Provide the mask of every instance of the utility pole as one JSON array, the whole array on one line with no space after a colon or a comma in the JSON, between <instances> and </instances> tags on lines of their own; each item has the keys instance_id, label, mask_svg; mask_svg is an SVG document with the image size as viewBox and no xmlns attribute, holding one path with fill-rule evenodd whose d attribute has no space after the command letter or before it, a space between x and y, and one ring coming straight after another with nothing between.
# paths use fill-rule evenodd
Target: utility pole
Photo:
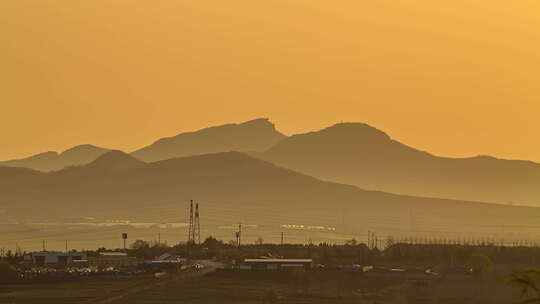
<instances>
[{"instance_id":1,"label":"utility pole","mask_svg":"<svg viewBox=\"0 0 540 304\"><path fill-rule=\"evenodd\" d=\"M65 244L65 251L67 255L68 253L68 242L66 239Z\"/></svg>"},{"instance_id":2,"label":"utility pole","mask_svg":"<svg viewBox=\"0 0 540 304\"><path fill-rule=\"evenodd\" d=\"M162 245L161 244L160 234L158 231L158 246Z\"/></svg>"},{"instance_id":3,"label":"utility pole","mask_svg":"<svg viewBox=\"0 0 540 304\"><path fill-rule=\"evenodd\" d=\"M43 240L43 251L46 251L45 240Z\"/></svg>"},{"instance_id":4,"label":"utility pole","mask_svg":"<svg viewBox=\"0 0 540 304\"><path fill-rule=\"evenodd\" d=\"M122 237L123 241L124 252L126 252L126 241L128 237L128 234L126 233L122 233Z\"/></svg>"},{"instance_id":5,"label":"utility pole","mask_svg":"<svg viewBox=\"0 0 540 304\"><path fill-rule=\"evenodd\" d=\"M241 245L241 237L242 229L242 225L240 222L238 226L238 231L236 233L237 243L239 248Z\"/></svg>"},{"instance_id":6,"label":"utility pole","mask_svg":"<svg viewBox=\"0 0 540 304\"><path fill-rule=\"evenodd\" d=\"M284 233L282 230L281 235L281 246L283 246L284 240Z\"/></svg>"}]
</instances>

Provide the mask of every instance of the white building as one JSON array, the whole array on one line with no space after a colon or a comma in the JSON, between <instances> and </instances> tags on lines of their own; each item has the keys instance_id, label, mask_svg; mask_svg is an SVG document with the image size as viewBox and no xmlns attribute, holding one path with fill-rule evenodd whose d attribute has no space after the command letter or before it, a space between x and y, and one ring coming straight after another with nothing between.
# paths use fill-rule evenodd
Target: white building
<instances>
[{"instance_id":1,"label":"white building","mask_svg":"<svg viewBox=\"0 0 540 304\"><path fill-rule=\"evenodd\" d=\"M86 260L86 254L81 252L67 252L69 253L61 252L56 252L42 251L40 252L36 252L31 254L33 264L37 266L55 265L62 266L66 266L71 264L75 260Z\"/></svg>"}]
</instances>

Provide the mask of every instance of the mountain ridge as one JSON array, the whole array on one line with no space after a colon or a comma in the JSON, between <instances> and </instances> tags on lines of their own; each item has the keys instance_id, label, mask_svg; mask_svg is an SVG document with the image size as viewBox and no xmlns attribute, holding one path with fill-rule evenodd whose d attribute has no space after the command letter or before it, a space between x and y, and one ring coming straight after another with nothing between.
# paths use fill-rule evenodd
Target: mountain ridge
<instances>
[{"instance_id":1,"label":"mountain ridge","mask_svg":"<svg viewBox=\"0 0 540 304\"><path fill-rule=\"evenodd\" d=\"M173 136L160 138L151 144L130 153L138 159L145 161L154 161L185 156L232 151L240 151L244 152L257 151L262 152L286 136L275 129L275 125L267 118L259 118L239 123L231 123L217 126L213 126L193 131L182 132ZM88 144L81 144L68 149L60 153L53 151L45 152L19 159L1 161L0 165L6 166L31 168L40 171L56 171L69 166L78 166L88 164L104 153L112 150Z\"/></svg>"},{"instance_id":2,"label":"mountain ridge","mask_svg":"<svg viewBox=\"0 0 540 304\"><path fill-rule=\"evenodd\" d=\"M29 157L18 159L4 161L0 162L0 166L21 167L29 168L41 171L55 171L70 166L87 164L94 160L101 155L110 150L108 149L88 144L84 144L82 145L78 145L59 153L55 151L50 151L37 154Z\"/></svg>"},{"instance_id":3,"label":"mountain ridge","mask_svg":"<svg viewBox=\"0 0 540 304\"><path fill-rule=\"evenodd\" d=\"M132 152L131 154L140 159L146 161L154 161L183 156L222 152L233 151L241 151L245 152L254 151L264 151L286 136L277 131L274 124L270 122L268 118L260 118L237 124L233 123L205 128L194 131L181 133L174 136L162 138L156 141L152 144Z\"/></svg>"},{"instance_id":4,"label":"mountain ridge","mask_svg":"<svg viewBox=\"0 0 540 304\"><path fill-rule=\"evenodd\" d=\"M261 158L292 169L330 181L355 185L365 189L379 190L401 194L503 203L513 202L540 206L540 164L530 161L501 159L485 155L463 158L440 157L411 147L392 139L388 134L365 124L354 123L336 124L318 131L289 136L261 154L255 155Z\"/></svg>"},{"instance_id":5,"label":"mountain ridge","mask_svg":"<svg viewBox=\"0 0 540 304\"><path fill-rule=\"evenodd\" d=\"M339 123L317 131L286 136L277 131L274 124L265 117L237 124L227 124L179 134L175 136L159 139L152 144L131 153L135 158L145 162L153 162L167 159L232 151L240 151L290 169L333 182L355 185L361 188L417 196L516 204L540 205L540 164L525 160L511 160L482 155L460 158L442 157L412 147L395 140L383 131L364 123ZM88 164L109 150L89 145L80 145L61 153L47 152L25 159L27 166L40 171L53 171L69 166L78 166ZM0 165L24 166L24 162L4 162ZM51 170L44 170L35 163L48 162ZM80 155L90 154L83 161ZM136 166L134 161L130 166ZM59 164L58 159L64 160Z\"/></svg>"}]
</instances>

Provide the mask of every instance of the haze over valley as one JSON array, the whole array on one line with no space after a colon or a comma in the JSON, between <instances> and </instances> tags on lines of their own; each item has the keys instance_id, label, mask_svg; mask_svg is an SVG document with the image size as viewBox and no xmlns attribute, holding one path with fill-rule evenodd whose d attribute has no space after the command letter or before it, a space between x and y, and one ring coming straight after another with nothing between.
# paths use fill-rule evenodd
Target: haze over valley
<instances>
[{"instance_id":1,"label":"haze over valley","mask_svg":"<svg viewBox=\"0 0 540 304\"><path fill-rule=\"evenodd\" d=\"M203 233L228 240L233 238L234 227L241 221L246 225L246 240L264 239L276 242L284 229L289 239L300 242L343 242L351 238L364 239L368 231L376 231L384 236L458 239L476 237L501 242L516 238L533 240L540 235L536 231L540 209L504 203L509 201L534 206L539 193L538 180L540 165L532 162L503 160L485 156L461 159L438 157L394 141L382 131L362 123L341 123L319 131L289 136L282 135L268 119L259 119L248 122L214 127L159 140L130 154L89 145L78 147L52 157L38 157L6 162L0 168L1 216L6 223L0 227L7 238L0 245L9 246L13 241L33 249L40 244L39 239L49 239L49 246L61 246L66 235L77 235L77 243L84 247L118 245L118 231L126 230L135 236L154 238L158 232L170 242L181 242L185 236L187 202L193 198L200 204L204 218ZM76 152L77 157L65 157Z\"/></svg>"},{"instance_id":2,"label":"haze over valley","mask_svg":"<svg viewBox=\"0 0 540 304\"><path fill-rule=\"evenodd\" d=\"M540 69L540 8L538 0L369 1L255 0L214 1L52 0L0 0L0 303L21 304L180 304L354 304L481 304L540 303L540 145L535 135L540 130L538 77Z\"/></svg>"}]
</instances>

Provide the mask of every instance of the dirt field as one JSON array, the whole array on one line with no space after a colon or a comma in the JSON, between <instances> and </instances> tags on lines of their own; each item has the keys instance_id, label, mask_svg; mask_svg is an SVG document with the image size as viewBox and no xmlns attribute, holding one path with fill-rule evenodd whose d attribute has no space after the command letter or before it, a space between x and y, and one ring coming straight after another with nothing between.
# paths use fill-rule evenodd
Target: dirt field
<instances>
[{"instance_id":1,"label":"dirt field","mask_svg":"<svg viewBox=\"0 0 540 304\"><path fill-rule=\"evenodd\" d=\"M352 303L358 303L361 298L360 294L344 293L340 296L330 294L303 292L302 287L286 281L280 282L261 280L262 281L217 277L210 276L194 281L172 281L166 285L128 297L117 303L151 304L158 303L168 304L173 303L208 304L212 303L229 304L292 303L307 303L324 304L341 303L345 304Z\"/></svg>"},{"instance_id":2,"label":"dirt field","mask_svg":"<svg viewBox=\"0 0 540 304\"><path fill-rule=\"evenodd\" d=\"M207 304L213 303L228 304L246 304L265 303L288 304L339 304L359 303L416 304L432 303L443 304L475 304L479 303L500 304L513 303L517 298L513 288L503 281L496 281L485 283L480 283L470 280L410 281L367 278L353 274L321 272L322 273L294 273L286 275L249 274L245 275L225 274L210 275L193 281L185 280L172 280L167 284L125 298L115 303L136 304L169 304L174 303Z\"/></svg>"},{"instance_id":3,"label":"dirt field","mask_svg":"<svg viewBox=\"0 0 540 304\"><path fill-rule=\"evenodd\" d=\"M256 273L252 272L240 273L219 273L202 276L196 274L172 276L161 278L85 281L49 284L11 285L0 287L0 303L19 304L56 304L79 303L99 304L103 303L124 304L170 304L175 303L198 304L259 304L263 303L286 304L363 304L417 304L435 303L440 304L508 304L517 300L517 291L502 280L494 280L490 282L479 282L469 279L422 281L369 278L350 273L326 272Z\"/></svg>"},{"instance_id":4,"label":"dirt field","mask_svg":"<svg viewBox=\"0 0 540 304\"><path fill-rule=\"evenodd\" d=\"M130 279L108 280L94 280L70 282L49 283L8 285L0 285L0 303L13 304L60 304L91 303L105 297L111 297L122 292L124 290L138 286L147 284L155 279Z\"/></svg>"}]
</instances>

